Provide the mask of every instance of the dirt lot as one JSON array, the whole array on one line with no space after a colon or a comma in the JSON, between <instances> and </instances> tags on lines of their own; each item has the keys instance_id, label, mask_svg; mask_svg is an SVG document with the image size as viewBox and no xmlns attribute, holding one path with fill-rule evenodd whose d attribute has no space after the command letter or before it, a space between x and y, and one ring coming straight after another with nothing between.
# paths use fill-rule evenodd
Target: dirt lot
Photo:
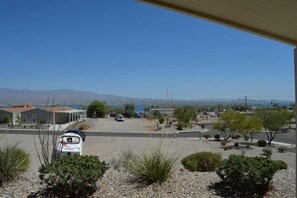
<instances>
[{"instance_id":1,"label":"dirt lot","mask_svg":"<svg viewBox=\"0 0 297 198\"><path fill-rule=\"evenodd\" d=\"M91 128L89 129L90 131L107 132L148 132L157 131L157 126L161 127L162 128L158 131L165 132L172 132L177 131L176 126L177 123L174 122L172 126L169 128L165 128L165 123L161 124L156 124L159 122L156 120L152 120L136 118L132 118L128 119L126 117L124 122L118 122L113 119L115 118L100 118L98 119L89 119L84 122L89 124ZM200 126L194 124L192 128L185 128L182 130L187 131L193 131L202 130Z\"/></svg>"}]
</instances>

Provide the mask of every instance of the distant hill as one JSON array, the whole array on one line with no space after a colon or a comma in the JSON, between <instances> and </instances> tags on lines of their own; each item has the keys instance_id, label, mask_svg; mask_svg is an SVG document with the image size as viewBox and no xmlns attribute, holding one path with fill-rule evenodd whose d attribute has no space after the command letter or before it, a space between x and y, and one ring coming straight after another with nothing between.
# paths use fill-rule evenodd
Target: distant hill
<instances>
[{"instance_id":1,"label":"distant hill","mask_svg":"<svg viewBox=\"0 0 297 198\"><path fill-rule=\"evenodd\" d=\"M16 104L23 104L44 105L53 103L60 105L86 105L95 99L105 101L108 105L113 106L121 106L127 103L133 103L136 105L142 105L146 106L151 105L168 106L168 100L156 99L134 98L124 97L112 95L104 95L91 92L66 89L46 90L22 90L14 89L0 88L0 106L8 106ZM244 104L244 99L238 99L234 100L226 99L211 99L207 100L175 100L171 101L175 106L186 105L200 105L223 104ZM269 105L271 101L265 100L250 100L249 98L248 103L250 105ZM282 101L272 100L276 102L281 105L290 105L294 101Z\"/></svg>"},{"instance_id":2,"label":"distant hill","mask_svg":"<svg viewBox=\"0 0 297 198\"><path fill-rule=\"evenodd\" d=\"M53 102L56 104L66 105L83 104L89 104L92 100L96 99L100 100L105 101L110 105L115 105L125 103L131 99L123 97L118 96L108 95L102 95L90 92L84 91L79 91L67 89L45 90L37 90L39 91L31 90L22 90L12 89L0 88L0 106L8 106L14 104L22 104L31 103L37 105L51 104Z\"/></svg>"}]
</instances>

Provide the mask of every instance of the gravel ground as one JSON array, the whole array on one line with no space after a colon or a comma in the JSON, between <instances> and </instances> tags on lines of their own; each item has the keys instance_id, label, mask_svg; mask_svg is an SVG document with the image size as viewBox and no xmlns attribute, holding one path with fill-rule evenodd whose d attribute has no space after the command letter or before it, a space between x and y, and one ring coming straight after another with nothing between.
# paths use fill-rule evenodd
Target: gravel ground
<instances>
[{"instance_id":1,"label":"gravel ground","mask_svg":"<svg viewBox=\"0 0 297 198\"><path fill-rule=\"evenodd\" d=\"M156 185L152 185L145 187L138 187L136 183L131 183L131 175L124 172L120 172L110 169L106 172L104 176L98 183L98 189L92 197L161 197L175 198L184 197L231 197L212 187L221 180L215 173L193 173L183 169L179 161L178 166L171 178L160 186ZM231 154L242 154L243 152L248 156L260 156L263 149L253 145L251 149L235 149L224 151L219 142L209 140L162 138L139 138L99 137L93 136L88 138L84 144L84 154L100 156L100 160L109 162L114 158L118 158L122 152L130 150L137 154L141 151L161 144L163 149L170 153L174 153L177 157L181 158L190 154L197 152L205 151L220 152L223 158L227 158ZM37 192L41 188L37 171L39 166L39 162L34 144L34 135L23 135L5 134L0 139L0 147L6 143L19 142L19 146L23 148L31 154L31 164L29 170L21 176L15 181L0 187L0 197L9 197L21 198ZM295 174L296 160L296 154L290 152L278 153L275 147L273 150L272 159L279 159L284 161L289 165L289 170L278 171L274 176L272 183L273 187L266 197L295 197L296 173ZM135 126L134 131L147 126L143 123L141 123L138 128ZM109 123L99 120L105 126ZM36 147L39 151L39 146Z\"/></svg>"},{"instance_id":2,"label":"gravel ground","mask_svg":"<svg viewBox=\"0 0 297 198\"><path fill-rule=\"evenodd\" d=\"M129 174L124 172L120 172L110 169L105 174L102 179L98 181L97 185L98 187L97 191L91 197L104 198L151 198L155 198L159 197L166 198L190 198L194 197L205 198L226 197L230 197L232 196L220 191L220 188L215 188L216 184L220 182L220 178L213 172L206 173L198 172L192 172L182 169L177 169L169 180L160 185L155 184L144 187L139 186L135 183L131 182L132 176ZM37 174L28 174L28 173L21 176L19 179L12 183L7 184L0 188L0 195L4 198L14 198L37 197L31 195L36 195L42 188L39 182ZM295 171L290 168L287 170L278 171L275 175L272 181L272 190L266 195L263 197L284 198L282 197L291 198L295 198L295 184L291 181L295 181Z\"/></svg>"}]
</instances>

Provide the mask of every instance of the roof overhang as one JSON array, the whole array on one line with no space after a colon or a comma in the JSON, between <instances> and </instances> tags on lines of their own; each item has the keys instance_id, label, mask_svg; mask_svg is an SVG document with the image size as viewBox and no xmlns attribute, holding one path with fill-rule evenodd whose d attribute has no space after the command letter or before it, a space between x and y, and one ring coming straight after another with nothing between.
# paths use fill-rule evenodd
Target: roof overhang
<instances>
[{"instance_id":1,"label":"roof overhang","mask_svg":"<svg viewBox=\"0 0 297 198\"><path fill-rule=\"evenodd\" d=\"M297 0L251 0L247 1L233 0L140 0L140 1L163 7L187 14L202 18L242 30L277 40L297 47Z\"/></svg>"}]
</instances>

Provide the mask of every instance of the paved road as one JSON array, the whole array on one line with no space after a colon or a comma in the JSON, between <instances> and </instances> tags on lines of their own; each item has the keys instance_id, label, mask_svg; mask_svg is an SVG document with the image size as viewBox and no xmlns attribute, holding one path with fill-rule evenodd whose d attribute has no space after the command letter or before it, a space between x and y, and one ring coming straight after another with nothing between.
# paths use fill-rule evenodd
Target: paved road
<instances>
[{"instance_id":1,"label":"paved road","mask_svg":"<svg viewBox=\"0 0 297 198\"><path fill-rule=\"evenodd\" d=\"M154 137L152 138L166 137L166 136L170 138L176 137L177 138L195 138L199 137L199 132L175 133L158 133L154 132L150 133L142 132L102 132L92 131L88 131L87 134L87 136L94 136L113 137ZM26 134L30 135L34 134L38 134L38 131L22 130L12 130L8 131L4 130L0 130L0 134L8 133L11 134ZM58 132L59 134L63 134L63 132ZM48 132L51 133L53 133L53 131Z\"/></svg>"},{"instance_id":2,"label":"paved road","mask_svg":"<svg viewBox=\"0 0 297 198\"><path fill-rule=\"evenodd\" d=\"M173 133L158 133L154 132L150 133L138 132L104 132L88 131L86 136L93 136L114 137L149 137L158 138L162 137L175 138L173 137L180 138L199 138L200 136L200 132L185 132L177 133L179 132ZM292 144L296 144L296 132L292 130L286 133L278 133L274 139L274 141ZM8 132L4 130L0 130L0 135L1 133L22 134L34 134L34 133L38 134L38 132L37 131L23 130L11 130ZM216 134L220 134L220 132L212 129L209 129L209 131L201 134L202 137L205 134L215 135ZM255 139L266 139L266 134L264 133L259 133L255 134ZM58 132L61 134L64 132Z\"/></svg>"}]
</instances>

